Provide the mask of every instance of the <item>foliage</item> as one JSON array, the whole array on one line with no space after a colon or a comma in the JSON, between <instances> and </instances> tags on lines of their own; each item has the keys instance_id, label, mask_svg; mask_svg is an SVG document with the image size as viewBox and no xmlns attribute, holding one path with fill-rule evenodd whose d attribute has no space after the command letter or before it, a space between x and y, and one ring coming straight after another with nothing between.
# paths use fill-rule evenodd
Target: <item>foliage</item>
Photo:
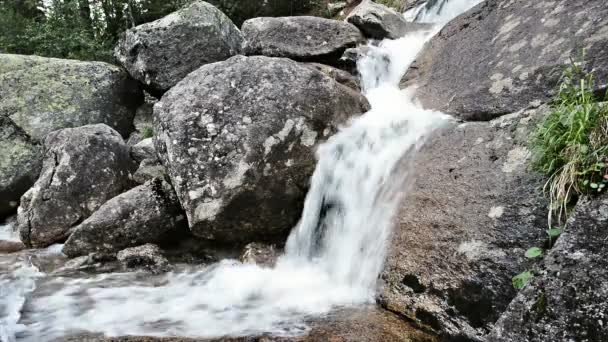
<instances>
[{"instance_id":1,"label":"foliage","mask_svg":"<svg viewBox=\"0 0 608 342\"><path fill-rule=\"evenodd\" d=\"M532 148L534 155L533 164L535 168L550 177L545 186L551 201L551 215L557 215L558 223L565 216L567 207L571 200L583 194L597 193L603 191L608 183L608 105L599 102L593 92L594 86L594 74L585 72L581 64L574 63L564 72L558 94L552 106L552 110L538 128L532 141Z\"/></svg>"},{"instance_id":2,"label":"foliage","mask_svg":"<svg viewBox=\"0 0 608 342\"><path fill-rule=\"evenodd\" d=\"M144 139L151 138L154 136L154 132L152 127L144 127L141 133Z\"/></svg>"},{"instance_id":3,"label":"foliage","mask_svg":"<svg viewBox=\"0 0 608 342\"><path fill-rule=\"evenodd\" d=\"M530 271L526 271L517 275L512 278L512 283L514 288L519 290L526 286L533 277L533 273Z\"/></svg>"},{"instance_id":4,"label":"foliage","mask_svg":"<svg viewBox=\"0 0 608 342\"><path fill-rule=\"evenodd\" d=\"M537 247L532 247L525 252L525 256L530 259L536 258L542 255L543 251L541 248Z\"/></svg>"},{"instance_id":5,"label":"foliage","mask_svg":"<svg viewBox=\"0 0 608 342\"><path fill-rule=\"evenodd\" d=\"M121 34L128 28L158 19L176 10L194 0L8 0L0 0L0 53L35 54L40 56L113 62L112 50ZM277 16L303 14L326 15L326 0L207 0L232 18L237 25L248 18L260 16Z\"/></svg>"}]
</instances>

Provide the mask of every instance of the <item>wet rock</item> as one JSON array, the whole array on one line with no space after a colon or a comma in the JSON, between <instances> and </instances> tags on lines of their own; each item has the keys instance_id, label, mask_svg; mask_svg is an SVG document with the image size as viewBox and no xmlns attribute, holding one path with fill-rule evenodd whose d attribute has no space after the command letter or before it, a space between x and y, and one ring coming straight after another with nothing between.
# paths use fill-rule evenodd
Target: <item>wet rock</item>
<instances>
[{"instance_id":1,"label":"wet rock","mask_svg":"<svg viewBox=\"0 0 608 342\"><path fill-rule=\"evenodd\" d=\"M403 0L399 1L401 2L398 8L399 12L403 13L404 12L420 6L425 3L434 2L436 2L432 0L430 1L424 0Z\"/></svg>"},{"instance_id":2,"label":"wet rock","mask_svg":"<svg viewBox=\"0 0 608 342\"><path fill-rule=\"evenodd\" d=\"M305 63L304 65L319 71L332 78L337 82L346 86L358 92L361 91L359 80L352 74L346 71L328 65L317 63Z\"/></svg>"},{"instance_id":3,"label":"wet rock","mask_svg":"<svg viewBox=\"0 0 608 342\"><path fill-rule=\"evenodd\" d=\"M255 264L266 267L274 267L278 258L281 255L274 245L268 245L254 242L246 245L241 254L239 260L244 263L248 263Z\"/></svg>"},{"instance_id":4,"label":"wet rock","mask_svg":"<svg viewBox=\"0 0 608 342\"><path fill-rule=\"evenodd\" d=\"M151 242L157 242L164 236L178 229L180 224L185 223L178 202L169 185L158 179L132 189L109 200L87 219L75 228L63 248L63 253L71 257L89 254L93 252L110 253L129 247L136 246Z\"/></svg>"},{"instance_id":5,"label":"wet rock","mask_svg":"<svg viewBox=\"0 0 608 342\"><path fill-rule=\"evenodd\" d=\"M399 211L397 226L392 237L386 263L381 276L382 286L379 292L382 305L444 335L448 342L464 338L475 340L485 335L516 294L510 279L527 267L524 253L529 247L541 244L544 240L547 223L547 201L542 193L544 178L528 170L530 153L527 148L530 132L548 109L543 108L504 116L490 122L451 124L435 132L417 155L413 172L415 179Z\"/></svg>"},{"instance_id":6,"label":"wet rock","mask_svg":"<svg viewBox=\"0 0 608 342\"><path fill-rule=\"evenodd\" d=\"M608 326L606 322L608 315L608 253L605 243L608 239L608 196L595 199L586 198L577 204L574 214L569 220L565 231L545 258L544 265L530 284L521 291L498 321L488 340L499 342L583 341L608 341Z\"/></svg>"},{"instance_id":7,"label":"wet rock","mask_svg":"<svg viewBox=\"0 0 608 342\"><path fill-rule=\"evenodd\" d=\"M284 237L298 220L310 177L314 168L314 149L318 142L325 139L352 116L365 112L370 107L364 97L320 72L283 58L237 56L226 61L201 67L168 92L155 107L155 146L187 215L192 234L205 238L232 242L269 241Z\"/></svg>"},{"instance_id":8,"label":"wet rock","mask_svg":"<svg viewBox=\"0 0 608 342\"><path fill-rule=\"evenodd\" d=\"M370 46L363 46L355 48L347 49L344 53L340 60L341 67L347 70L353 74L358 74L357 66L360 60L370 57L374 59L369 63L379 70L376 74L382 74L388 72L390 65L390 58L387 54L379 53L369 54L376 47Z\"/></svg>"},{"instance_id":9,"label":"wet rock","mask_svg":"<svg viewBox=\"0 0 608 342\"><path fill-rule=\"evenodd\" d=\"M140 162L145 159L156 160L158 159L152 138L147 138L134 145L131 149L131 155L135 161Z\"/></svg>"},{"instance_id":10,"label":"wet rock","mask_svg":"<svg viewBox=\"0 0 608 342\"><path fill-rule=\"evenodd\" d=\"M549 101L556 90L558 82L564 68L570 64L570 57L577 61L585 49L586 70L595 70L597 88L605 89L608 82L608 38L604 29L608 24L608 8L604 0L594 0L582 2L565 0L511 1L487 0L452 21L428 43L402 81L403 86L413 83L418 86L417 96L424 106L446 112L467 120L489 120L498 116Z\"/></svg>"},{"instance_id":11,"label":"wet rock","mask_svg":"<svg viewBox=\"0 0 608 342\"><path fill-rule=\"evenodd\" d=\"M170 268L169 262L162 252L160 248L156 245L148 243L144 245L124 249L117 254L118 261L126 268L144 268L149 269L155 272L161 272L168 271Z\"/></svg>"},{"instance_id":12,"label":"wet rock","mask_svg":"<svg viewBox=\"0 0 608 342\"><path fill-rule=\"evenodd\" d=\"M118 67L103 62L91 62L6 54L0 54L0 115L7 115L34 140L42 141L49 132L63 128L77 127L89 124L104 123L113 128L126 138L132 130L132 122L135 111L143 99L139 85Z\"/></svg>"},{"instance_id":13,"label":"wet rock","mask_svg":"<svg viewBox=\"0 0 608 342\"><path fill-rule=\"evenodd\" d=\"M0 114L0 221L16 212L20 198L35 182L39 174L42 163L42 152L40 146L36 143L21 129L9 118Z\"/></svg>"},{"instance_id":14,"label":"wet rock","mask_svg":"<svg viewBox=\"0 0 608 342\"><path fill-rule=\"evenodd\" d=\"M261 55L273 57L285 57L299 61L318 62L335 65L346 48L354 47L364 39L360 31L354 26L346 22L316 17L298 16L299 17L261 18L248 19L242 26L242 31L247 41L246 55Z\"/></svg>"},{"instance_id":15,"label":"wet rock","mask_svg":"<svg viewBox=\"0 0 608 342\"><path fill-rule=\"evenodd\" d=\"M129 150L118 132L103 124L97 124L59 130L49 133L44 143L44 158L39 180L21 197L21 205L18 211L18 224L22 241L28 246L43 247L67 238L73 228L87 218L109 199L132 187L129 177L135 166L129 155Z\"/></svg>"},{"instance_id":16,"label":"wet rock","mask_svg":"<svg viewBox=\"0 0 608 342\"><path fill-rule=\"evenodd\" d=\"M202 65L224 60L230 57L241 53L244 41L241 33L228 17L212 5L202 1L197 1L161 19L129 29L120 40L115 50L115 57L119 62L132 76L143 84L150 93L159 96L173 86L188 74Z\"/></svg>"},{"instance_id":17,"label":"wet rock","mask_svg":"<svg viewBox=\"0 0 608 342\"><path fill-rule=\"evenodd\" d=\"M403 15L388 7L370 0L363 0L358 6L351 11L347 18L347 21L359 28L367 37L375 39L396 39L402 37L409 32L423 28L428 28L428 24L415 23L406 21Z\"/></svg>"},{"instance_id":18,"label":"wet rock","mask_svg":"<svg viewBox=\"0 0 608 342\"><path fill-rule=\"evenodd\" d=\"M5 253L11 253L18 252L26 248L26 247L23 243L19 241L1 240L0 241L0 254Z\"/></svg>"}]
</instances>

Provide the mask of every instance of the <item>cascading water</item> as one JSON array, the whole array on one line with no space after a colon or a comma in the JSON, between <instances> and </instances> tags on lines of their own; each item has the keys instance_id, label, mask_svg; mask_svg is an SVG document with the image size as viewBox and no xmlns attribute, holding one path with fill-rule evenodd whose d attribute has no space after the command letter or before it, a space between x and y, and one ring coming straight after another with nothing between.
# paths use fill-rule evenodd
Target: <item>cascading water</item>
<instances>
[{"instance_id":1,"label":"cascading water","mask_svg":"<svg viewBox=\"0 0 608 342\"><path fill-rule=\"evenodd\" d=\"M137 335L210 337L267 333L282 335L300 334L308 329L304 323L308 317L326 314L335 308L373 302L376 279L381 269L393 217L408 180L408 164L428 133L446 118L440 113L424 110L415 104L409 92L398 90L399 80L424 44L439 29L439 25L428 32L416 32L397 40L387 40L370 47L370 54L358 62L363 89L373 109L350 123L318 149L318 164L313 176L301 220L288 239L285 253L273 269L227 260L208 267L183 266L178 272L155 276L143 273L111 273L93 276L63 274L60 269L49 274L40 273L31 263L27 253L0 258L0 338L1 342L26 341L47 341L84 332L102 333L110 336ZM428 19L442 24L481 0L452 0L451 10ZM45 258L61 258L55 248L37 252Z\"/></svg>"}]
</instances>

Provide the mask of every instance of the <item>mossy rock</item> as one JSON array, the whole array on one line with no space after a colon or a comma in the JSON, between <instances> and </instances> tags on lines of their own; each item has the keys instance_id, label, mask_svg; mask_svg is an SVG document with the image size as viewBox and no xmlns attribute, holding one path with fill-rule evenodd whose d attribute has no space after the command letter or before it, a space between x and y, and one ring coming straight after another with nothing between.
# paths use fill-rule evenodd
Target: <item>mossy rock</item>
<instances>
[{"instance_id":1,"label":"mossy rock","mask_svg":"<svg viewBox=\"0 0 608 342\"><path fill-rule=\"evenodd\" d=\"M0 114L7 116L35 140L41 141L49 132L62 128L77 127L89 124L104 123L115 129L125 137L132 131L132 123L136 108L144 99L139 85L118 67L102 62L88 62L31 56L0 54Z\"/></svg>"}]
</instances>

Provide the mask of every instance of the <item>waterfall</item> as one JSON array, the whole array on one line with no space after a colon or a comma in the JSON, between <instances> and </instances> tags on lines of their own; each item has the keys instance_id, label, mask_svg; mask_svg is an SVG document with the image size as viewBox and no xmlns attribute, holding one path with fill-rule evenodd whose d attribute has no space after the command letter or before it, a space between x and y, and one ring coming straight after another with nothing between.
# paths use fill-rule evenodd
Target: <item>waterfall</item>
<instances>
[{"instance_id":1,"label":"waterfall","mask_svg":"<svg viewBox=\"0 0 608 342\"><path fill-rule=\"evenodd\" d=\"M323 315L337 308L374 302L376 280L382 267L396 210L406 192L412 158L430 132L445 120L444 114L421 109L415 102L411 90L399 90L398 82L427 40L438 31L442 24L481 0L453 0L443 5L442 13L424 17L439 24L428 31L412 33L400 39L383 41L375 46L371 45L369 54L357 63L363 90L373 109L351 122L317 149L318 164L312 178L301 219L288 239L285 252L273 269L227 259L212 266L189 266L164 275L141 274L136 272L80 276L42 275L25 260L13 261L12 269L0 268L0 293L6 305L0 305L0 331L1 341L47 341L82 332L102 333L108 336L137 335L207 337L268 333L278 335L296 335L307 331L306 318ZM19 290L12 286L23 282Z\"/></svg>"}]
</instances>

